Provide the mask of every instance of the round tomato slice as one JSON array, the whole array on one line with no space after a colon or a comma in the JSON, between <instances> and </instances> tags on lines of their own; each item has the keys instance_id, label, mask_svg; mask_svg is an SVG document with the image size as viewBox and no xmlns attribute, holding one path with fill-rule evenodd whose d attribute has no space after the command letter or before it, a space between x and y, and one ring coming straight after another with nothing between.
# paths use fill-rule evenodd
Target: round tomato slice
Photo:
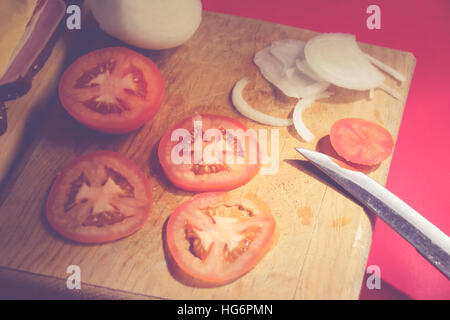
<instances>
[{"instance_id":1,"label":"round tomato slice","mask_svg":"<svg viewBox=\"0 0 450 320\"><path fill-rule=\"evenodd\" d=\"M348 118L339 120L333 124L330 133L330 137L331 143L336 152L347 161L357 164L366 165L376 165L390 156L393 150L394 145L394 141L389 131L377 124L363 119L355 118Z\"/></svg>"},{"instance_id":2,"label":"round tomato slice","mask_svg":"<svg viewBox=\"0 0 450 320\"><path fill-rule=\"evenodd\" d=\"M46 215L51 227L66 238L74 241L86 243L101 243L120 239L137 231L147 220L150 214L152 203L152 191L149 180L137 165L125 157L117 153L109 151L99 151L97 152L84 154L67 165L57 177L51 188L46 205Z\"/></svg>"},{"instance_id":3,"label":"round tomato slice","mask_svg":"<svg viewBox=\"0 0 450 320\"><path fill-rule=\"evenodd\" d=\"M234 189L250 181L257 173L261 166L259 155L259 148L255 131L247 128L237 120L222 115L198 114L182 120L165 133L160 142L158 152L159 159L163 169L170 181L176 186L182 189L195 192L212 191L222 191Z\"/></svg>"},{"instance_id":4,"label":"round tomato slice","mask_svg":"<svg viewBox=\"0 0 450 320\"><path fill-rule=\"evenodd\" d=\"M126 133L137 129L143 125L155 115L161 106L165 86L163 77L156 65L147 57L124 47L111 47L97 50L89 53L77 59L63 74L59 86L59 94L62 105L72 117L81 123L95 130L108 133Z\"/></svg>"},{"instance_id":5,"label":"round tomato slice","mask_svg":"<svg viewBox=\"0 0 450 320\"><path fill-rule=\"evenodd\" d=\"M190 200L180 205L172 214L167 222L166 235L167 250L178 268L183 274L198 280L200 284L218 286L231 282L251 270L265 255L270 249L274 241L275 222L266 205L260 202L243 197L234 197L226 193L203 193L195 196Z\"/></svg>"}]
</instances>

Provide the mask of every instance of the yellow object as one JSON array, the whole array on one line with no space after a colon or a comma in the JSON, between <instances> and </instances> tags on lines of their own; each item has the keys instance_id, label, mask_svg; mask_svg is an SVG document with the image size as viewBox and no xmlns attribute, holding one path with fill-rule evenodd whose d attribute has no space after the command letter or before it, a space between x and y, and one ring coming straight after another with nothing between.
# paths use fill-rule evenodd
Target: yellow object
<instances>
[{"instance_id":1,"label":"yellow object","mask_svg":"<svg viewBox=\"0 0 450 320\"><path fill-rule=\"evenodd\" d=\"M26 27L32 15L37 3L37 0L1 0L0 5L0 77L5 72L15 54L15 50L19 44L24 33Z\"/></svg>"}]
</instances>

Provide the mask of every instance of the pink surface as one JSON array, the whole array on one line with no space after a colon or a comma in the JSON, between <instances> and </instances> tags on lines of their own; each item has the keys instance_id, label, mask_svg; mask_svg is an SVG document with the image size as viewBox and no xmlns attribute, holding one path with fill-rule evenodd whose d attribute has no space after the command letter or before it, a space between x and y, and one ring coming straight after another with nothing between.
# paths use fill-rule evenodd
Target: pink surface
<instances>
[{"instance_id":1,"label":"pink surface","mask_svg":"<svg viewBox=\"0 0 450 320\"><path fill-rule=\"evenodd\" d=\"M259 19L321 32L346 32L356 34L358 40L364 42L411 52L416 56L417 63L389 173L387 187L446 233L450 234L450 199L449 191L450 171L449 167L450 159L450 123L450 0L370 0L227 0L202 0L204 9L212 11ZM364 280L360 299L450 299L450 288L449 281L437 271L408 244L382 221L378 219L369 258L368 265L379 265L383 281L380 290L367 290ZM381 7L381 30L369 30L366 26L367 13L366 9L371 3Z\"/></svg>"}]
</instances>

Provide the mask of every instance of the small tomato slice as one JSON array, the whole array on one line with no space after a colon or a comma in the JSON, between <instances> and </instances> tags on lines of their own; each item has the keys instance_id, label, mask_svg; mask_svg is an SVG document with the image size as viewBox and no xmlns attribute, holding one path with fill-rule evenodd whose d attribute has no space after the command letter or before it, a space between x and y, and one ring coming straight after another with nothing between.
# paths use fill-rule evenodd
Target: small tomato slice
<instances>
[{"instance_id":1,"label":"small tomato slice","mask_svg":"<svg viewBox=\"0 0 450 320\"><path fill-rule=\"evenodd\" d=\"M143 55L124 47L111 47L93 51L77 59L62 75L59 86L59 92L60 100L63 106L71 116L81 123L95 130L107 133L126 133L137 129L143 125L155 115L161 106L165 86L163 77L156 65L148 58Z\"/></svg>"},{"instance_id":2,"label":"small tomato slice","mask_svg":"<svg viewBox=\"0 0 450 320\"><path fill-rule=\"evenodd\" d=\"M84 243L101 243L116 240L127 236L139 230L147 220L150 214L152 203L152 190L149 180L137 165L127 158L117 153L109 151L100 151L92 153L87 153L72 161L63 169L54 182L49 194L46 206L46 215L51 227L67 239Z\"/></svg>"},{"instance_id":3,"label":"small tomato slice","mask_svg":"<svg viewBox=\"0 0 450 320\"><path fill-rule=\"evenodd\" d=\"M226 193L203 193L196 195L190 200L180 205L169 218L166 231L166 242L169 253L178 268L185 274L205 284L217 286L231 282L251 270L265 255L270 249L273 243L275 227L275 222L266 205L260 202L243 197L234 197Z\"/></svg>"},{"instance_id":4,"label":"small tomato slice","mask_svg":"<svg viewBox=\"0 0 450 320\"><path fill-rule=\"evenodd\" d=\"M181 120L165 133L160 142L158 150L159 159L163 169L170 181L176 186L182 189L195 192L231 190L249 182L257 173L261 166L259 155L259 148L255 131L247 128L237 120L222 115L202 114L192 116Z\"/></svg>"},{"instance_id":5,"label":"small tomato slice","mask_svg":"<svg viewBox=\"0 0 450 320\"><path fill-rule=\"evenodd\" d=\"M366 165L375 165L381 162L390 156L393 150L394 145L394 141L389 131L377 124L363 119L355 118L347 118L336 121L333 125L330 132L330 137L331 143L336 152L347 161L357 164Z\"/></svg>"}]
</instances>

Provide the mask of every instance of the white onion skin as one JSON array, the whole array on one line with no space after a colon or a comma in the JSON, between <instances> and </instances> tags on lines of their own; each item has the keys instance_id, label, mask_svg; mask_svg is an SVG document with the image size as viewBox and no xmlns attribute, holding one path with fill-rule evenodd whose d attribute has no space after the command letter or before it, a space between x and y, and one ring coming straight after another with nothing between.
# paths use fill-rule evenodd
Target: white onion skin
<instances>
[{"instance_id":1,"label":"white onion skin","mask_svg":"<svg viewBox=\"0 0 450 320\"><path fill-rule=\"evenodd\" d=\"M196 31L200 25L202 13L202 7L201 0L87 0L87 3L99 25L101 29L110 35L119 39L131 45L146 49L161 50L176 47L187 41Z\"/></svg>"}]
</instances>

